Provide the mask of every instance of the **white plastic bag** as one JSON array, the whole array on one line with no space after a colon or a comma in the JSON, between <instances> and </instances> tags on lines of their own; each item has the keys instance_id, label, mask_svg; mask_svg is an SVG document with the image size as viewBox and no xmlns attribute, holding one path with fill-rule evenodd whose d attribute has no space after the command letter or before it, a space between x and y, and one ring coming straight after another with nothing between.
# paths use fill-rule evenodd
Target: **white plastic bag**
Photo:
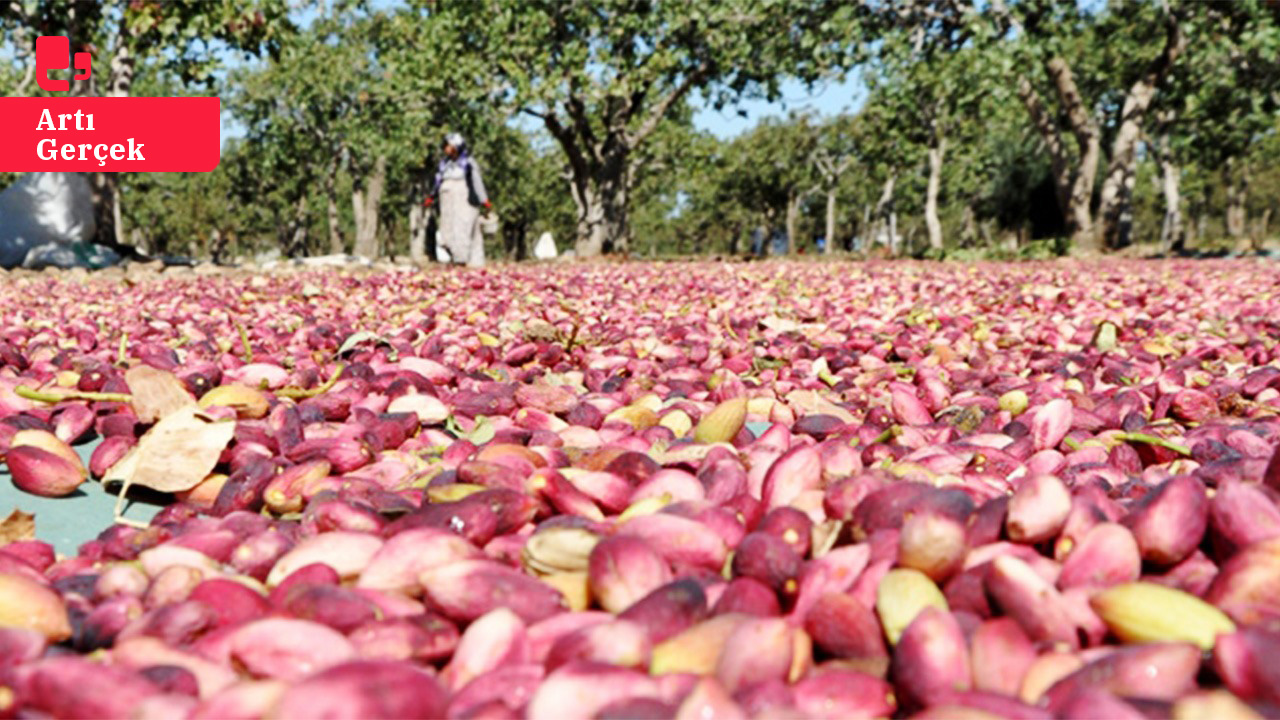
<instances>
[{"instance_id":1,"label":"white plastic bag","mask_svg":"<svg viewBox=\"0 0 1280 720\"><path fill-rule=\"evenodd\" d=\"M553 259L557 257L557 248L552 235L550 232L543 232L539 237L534 246L533 250L533 254L536 259L543 260Z\"/></svg>"},{"instance_id":2,"label":"white plastic bag","mask_svg":"<svg viewBox=\"0 0 1280 720\"><path fill-rule=\"evenodd\" d=\"M10 268L23 265L34 248L41 248L33 259L34 264L57 264L70 263L74 266L91 266L85 254L70 252L70 246L86 244L95 234L91 188L79 173L38 172L25 174L14 184L0 193L0 266Z\"/></svg>"}]
</instances>

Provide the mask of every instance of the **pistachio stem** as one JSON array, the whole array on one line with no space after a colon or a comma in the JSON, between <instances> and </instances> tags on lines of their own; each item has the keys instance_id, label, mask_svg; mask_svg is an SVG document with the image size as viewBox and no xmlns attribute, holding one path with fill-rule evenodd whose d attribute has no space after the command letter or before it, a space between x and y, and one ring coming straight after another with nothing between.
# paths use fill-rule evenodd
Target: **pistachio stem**
<instances>
[{"instance_id":1,"label":"pistachio stem","mask_svg":"<svg viewBox=\"0 0 1280 720\"><path fill-rule=\"evenodd\" d=\"M1128 432L1130 433L1123 433L1119 436L1121 440L1129 442L1140 442L1163 447L1184 456L1191 456L1191 451L1188 447L1177 444L1160 437L1143 433Z\"/></svg>"},{"instance_id":2,"label":"pistachio stem","mask_svg":"<svg viewBox=\"0 0 1280 720\"><path fill-rule=\"evenodd\" d=\"M895 425L886 429L880 434L870 441L867 445L870 446L878 443L887 442L891 439L900 435L902 430Z\"/></svg>"},{"instance_id":3,"label":"pistachio stem","mask_svg":"<svg viewBox=\"0 0 1280 720\"><path fill-rule=\"evenodd\" d=\"M254 357L247 332L240 322L236 319L235 326L239 335L242 347L245 363L253 363Z\"/></svg>"},{"instance_id":4,"label":"pistachio stem","mask_svg":"<svg viewBox=\"0 0 1280 720\"><path fill-rule=\"evenodd\" d=\"M325 393L334 386L345 370L346 365L339 365L334 372L325 383L314 388L308 389L293 387L286 387L275 391L276 396L294 399L302 399L316 396Z\"/></svg>"},{"instance_id":5,"label":"pistachio stem","mask_svg":"<svg viewBox=\"0 0 1280 720\"><path fill-rule=\"evenodd\" d=\"M125 509L126 493L130 484L130 479L125 479L122 483L117 498L114 509L114 523L140 529L144 529L148 527L147 523L131 519L124 516Z\"/></svg>"},{"instance_id":6,"label":"pistachio stem","mask_svg":"<svg viewBox=\"0 0 1280 720\"><path fill-rule=\"evenodd\" d=\"M26 399L49 403L55 403L66 400L76 400L129 403L132 399L132 395L124 393L111 393L70 390L63 392L43 392L19 385L14 390L15 394Z\"/></svg>"},{"instance_id":7,"label":"pistachio stem","mask_svg":"<svg viewBox=\"0 0 1280 720\"><path fill-rule=\"evenodd\" d=\"M565 344L565 354L571 354L580 329L580 323L575 321L571 332Z\"/></svg>"},{"instance_id":8,"label":"pistachio stem","mask_svg":"<svg viewBox=\"0 0 1280 720\"><path fill-rule=\"evenodd\" d=\"M735 340L740 340L740 338L730 323L728 314L726 313L723 319L723 325L728 334Z\"/></svg>"}]
</instances>

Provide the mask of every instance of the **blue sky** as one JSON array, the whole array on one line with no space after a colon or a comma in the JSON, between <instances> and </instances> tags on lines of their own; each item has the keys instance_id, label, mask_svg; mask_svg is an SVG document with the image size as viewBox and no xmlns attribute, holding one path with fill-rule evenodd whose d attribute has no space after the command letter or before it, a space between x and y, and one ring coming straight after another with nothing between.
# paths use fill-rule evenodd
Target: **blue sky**
<instances>
[{"instance_id":1,"label":"blue sky","mask_svg":"<svg viewBox=\"0 0 1280 720\"><path fill-rule=\"evenodd\" d=\"M791 112L809 112L822 117L829 117L846 112L854 112L860 109L866 97L865 86L854 72L845 79L832 79L807 88L799 81L784 81L781 86L779 99L773 102L761 99L747 100L717 111L703 96L693 96L692 103L696 109L693 118L694 128L709 132L721 139L732 138L756 125L762 118L784 116ZM540 128L540 122L520 114L511 120L517 126L532 132Z\"/></svg>"},{"instance_id":2,"label":"blue sky","mask_svg":"<svg viewBox=\"0 0 1280 720\"><path fill-rule=\"evenodd\" d=\"M851 73L846 79L823 82L810 89L796 81L783 82L781 89L781 97L778 101L748 100L736 106L717 111L700 98L695 101L695 105L701 104L702 108L695 113L694 122L697 129L706 130L723 139L735 136L752 127L764 117L783 116L792 111L812 112L825 117L858 110L866 99L866 88L856 73Z\"/></svg>"}]
</instances>

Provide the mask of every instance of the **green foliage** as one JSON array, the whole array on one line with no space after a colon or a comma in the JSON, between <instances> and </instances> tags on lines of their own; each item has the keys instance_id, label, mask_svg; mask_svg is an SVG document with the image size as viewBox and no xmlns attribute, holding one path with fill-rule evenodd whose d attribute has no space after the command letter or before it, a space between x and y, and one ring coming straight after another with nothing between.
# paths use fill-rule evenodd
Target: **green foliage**
<instances>
[{"instance_id":1,"label":"green foliage","mask_svg":"<svg viewBox=\"0 0 1280 720\"><path fill-rule=\"evenodd\" d=\"M587 254L627 246L629 194L637 186L647 157L642 148L695 90L703 92L718 108L749 94L776 98L782 78L792 76L811 81L848 64L860 45L855 36L859 12L853 5L833 0L730 0L714 3L674 3L645 0L602 0L588 4L535 0L524 2L419 3L429 24L455 30L463 45L449 48L449 57L483 58L478 66L458 59L465 72L454 76L455 82L471 81L491 91L489 97L511 110L538 118L562 149L570 172L569 188L578 212L577 250Z\"/></svg>"},{"instance_id":2,"label":"green foliage","mask_svg":"<svg viewBox=\"0 0 1280 720\"><path fill-rule=\"evenodd\" d=\"M1189 59L1177 68L1170 81L1174 89L1164 104L1172 113L1178 132L1183 157L1214 167L1245 153L1256 140L1275 131L1277 114L1280 110L1280 94L1276 84L1280 74L1280 9L1250 0L1240 2L1208 5L1193 18L1193 31L1199 41L1189 47Z\"/></svg>"},{"instance_id":3,"label":"green foliage","mask_svg":"<svg viewBox=\"0 0 1280 720\"><path fill-rule=\"evenodd\" d=\"M462 132L482 169L502 227L489 254L521 258L541 231L551 231L560 246L651 254L746 253L753 230L793 227L801 240L825 234L829 198L835 248L869 240L892 215L909 253L961 259L1048 256L1067 250L1049 151L1017 92L1023 77L1043 100L1071 159L1082 154L1046 61L1056 57L1069 66L1088 116L1096 121L1105 168L1130 92L1165 47L1165 7L1159 0L1096 3L1008 0L974 5L960 0L855 3L844 0L727 0L711 3L646 0L409 0L404 2L256 0L12 0L0 4L0 92L39 92L25 76L34 35L65 33L94 49L96 91L106 92L112 58L124 47L134 59L133 95L219 94L234 130L217 171L208 174L120 175L124 229L155 252L208 254L213 230L231 243L229 254L247 255L277 246L289 253L329 253L329 204L345 251L353 249L356 197L368 191L380 159L385 169L378 244L385 255L406 253L409 210L420 203L435 169L444 132ZM1280 6L1263 0L1227 3L1170 2L1171 12L1190 42L1162 81L1143 123L1128 198L1135 242L1156 243L1166 211L1156 144L1166 140L1180 181L1182 221L1199 247L1220 244L1231 197L1257 242L1280 223L1280 80ZM698 131L691 120L699 97L721 109L747 98L776 98L787 79L811 82L853 72L866 81L867 100L855 113L770 117L728 141ZM929 148L944 148L937 197L945 248L924 252ZM891 178L891 203L879 202Z\"/></svg>"}]
</instances>

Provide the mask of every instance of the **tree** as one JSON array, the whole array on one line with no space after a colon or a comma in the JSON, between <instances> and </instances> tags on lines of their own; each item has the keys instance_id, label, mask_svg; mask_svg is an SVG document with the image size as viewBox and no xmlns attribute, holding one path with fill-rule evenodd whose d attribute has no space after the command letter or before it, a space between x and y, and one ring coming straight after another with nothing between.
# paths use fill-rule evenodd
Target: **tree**
<instances>
[{"instance_id":1,"label":"tree","mask_svg":"<svg viewBox=\"0 0 1280 720\"><path fill-rule=\"evenodd\" d=\"M500 220L503 250L508 259L526 260L530 250L529 236L548 230L556 237L571 237L573 229L573 207L563 188L563 161L556 148L538 144L528 133L498 122L489 122L472 131L476 150L485 174L486 187Z\"/></svg>"},{"instance_id":2,"label":"tree","mask_svg":"<svg viewBox=\"0 0 1280 720\"><path fill-rule=\"evenodd\" d=\"M1186 48L1185 17L1192 5L1178 5L1176 11L1165 2L1120 3L1099 14L1077 6L1031 0L1009 7L997 0L991 11L1007 30L1021 65L1044 70L1040 79L1032 72L1015 71L1019 94L1048 151L1058 197L1075 250L1089 255L1124 243L1123 219L1133 183L1134 165L1146 115L1162 83ZM1109 134L1111 145L1097 211L1098 225L1094 223L1093 197L1104 140ZM1057 100L1056 110L1045 102L1043 88L1046 79ZM1077 147L1071 149L1058 117L1064 118Z\"/></svg>"},{"instance_id":3,"label":"tree","mask_svg":"<svg viewBox=\"0 0 1280 720\"><path fill-rule=\"evenodd\" d=\"M35 66L34 57L36 28L33 18L38 9L38 5L30 0L6 0L0 3L0 30L7 36L8 44L14 55L13 60L14 66L0 68L0 80L6 96L20 97L26 95L35 77Z\"/></svg>"},{"instance_id":4,"label":"tree","mask_svg":"<svg viewBox=\"0 0 1280 720\"><path fill-rule=\"evenodd\" d=\"M873 180L876 191L864 214L868 250L872 242L883 242L892 256L899 254L898 209L901 181L906 173L921 162L923 144L919 142L918 126L901 122L895 100L886 96L883 87L870 80L871 92L866 104L860 113L856 143L868 176Z\"/></svg>"},{"instance_id":5,"label":"tree","mask_svg":"<svg viewBox=\"0 0 1280 720\"><path fill-rule=\"evenodd\" d=\"M929 165L924 210L930 248L936 252L943 249L943 236L938 203L948 147L966 141L955 134L967 118L973 115L984 98L992 92L990 67L992 62L984 37L974 37L982 27L975 21L976 11L963 2L942 2L935 4L905 3L894 7L887 20L889 30L877 54L872 82L878 91L877 98L902 125L906 141L924 145Z\"/></svg>"},{"instance_id":6,"label":"tree","mask_svg":"<svg viewBox=\"0 0 1280 720\"><path fill-rule=\"evenodd\" d=\"M856 158L854 116L850 114L841 114L829 120L820 128L817 147L813 154L813 161L818 179L818 187L825 195L824 232L825 243L824 252L830 254L836 242L837 202L841 180L845 172L851 168Z\"/></svg>"},{"instance_id":7,"label":"tree","mask_svg":"<svg viewBox=\"0 0 1280 720\"><path fill-rule=\"evenodd\" d=\"M381 231L388 221L388 198L404 199L391 204L396 213L405 212L408 218L407 250L418 261L426 256L427 217L422 205L434 169L430 157L445 126L469 133L494 117L493 112L461 112L450 104L457 96L443 91L448 78L433 78L421 84L407 68L439 65L440 38L422 35L416 17L405 11L367 11L360 6L339 4L318 15L306 29L288 38L275 58L256 67L245 68L233 76L232 108L246 125L249 139L260 148L260 167L253 177L275 185L284 173L295 214L295 233L305 228L310 193L318 187L326 221L329 253L348 251L371 258L384 254L387 237ZM300 238L288 233L281 236L290 255L301 250ZM351 223L350 243L342 226L347 206ZM348 188L349 202L341 202L338 188Z\"/></svg>"},{"instance_id":8,"label":"tree","mask_svg":"<svg viewBox=\"0 0 1280 720\"><path fill-rule=\"evenodd\" d=\"M1207 5L1194 18L1193 30L1200 39L1189 47L1187 61L1177 68L1170 79L1172 87L1162 107L1165 121L1160 128L1171 146L1167 156L1170 174L1174 163L1194 162L1221 175L1225 198L1224 226L1228 236L1239 239L1245 235L1249 184L1253 167L1249 161L1251 148L1276 131L1276 118L1280 105L1280 7L1257 2Z\"/></svg>"},{"instance_id":9,"label":"tree","mask_svg":"<svg viewBox=\"0 0 1280 720\"><path fill-rule=\"evenodd\" d=\"M231 82L236 91L228 97L227 105L245 127L245 137L255 152L240 158L239 170L242 190L260 201L273 194L283 195L284 204L274 214L277 228L288 228L279 234L281 250L291 257L305 250L309 211L308 196L316 186L323 187L330 253L344 251L338 220L336 180L349 143L341 125L353 113L361 80L362 56L356 43L326 43L324 30L315 26L286 40L277 57L258 67L247 67L232 73Z\"/></svg>"},{"instance_id":10,"label":"tree","mask_svg":"<svg viewBox=\"0 0 1280 720\"><path fill-rule=\"evenodd\" d=\"M847 65L859 44L855 35L859 12L852 4L835 0L789 0L766 3L750 0L694 4L653 0L605 0L590 3L549 0L429 3L420 4L428 19L460 29L460 49L480 60L462 70L501 88L498 99L517 111L537 118L562 149L570 170L569 189L577 210L577 251L588 256L626 247L628 239L628 211L642 156L639 152L675 107L696 91L708 94L719 106L747 95L775 96L782 76L793 75L810 81L832 68Z\"/></svg>"},{"instance_id":11,"label":"tree","mask_svg":"<svg viewBox=\"0 0 1280 720\"><path fill-rule=\"evenodd\" d=\"M724 149L725 163L720 195L743 207L756 209L758 224L768 237L781 225L786 230L788 253L796 252L801 210L806 199L820 190L820 180L817 176L814 159L818 145L818 129L811 116L793 113L785 119L765 118L750 130L731 141Z\"/></svg>"},{"instance_id":12,"label":"tree","mask_svg":"<svg viewBox=\"0 0 1280 720\"><path fill-rule=\"evenodd\" d=\"M1095 240L1092 215L1092 195L1101 149L1101 132L1091 105L1081 92L1076 71L1066 55L1068 46L1088 46L1088 42L1079 40L1087 28L1079 14L1067 15L1065 10L1051 18L1043 17L1048 11L1043 4L1033 4L1024 21L1020 21L998 2L993 7L998 17L1012 23L1025 56L1041 69L1057 99L1059 108L1057 112L1047 106L1032 73L1015 70L1018 94L1040 136L1050 159L1057 198L1074 248L1086 252L1098 249ZM1074 43L1058 42L1051 29L1069 26ZM1065 136L1069 130L1077 146L1072 149ZM1062 127L1059 117L1066 120L1066 129Z\"/></svg>"},{"instance_id":13,"label":"tree","mask_svg":"<svg viewBox=\"0 0 1280 720\"><path fill-rule=\"evenodd\" d=\"M1142 136L1143 125L1147 112L1164 80L1182 55L1187 45L1187 38L1184 28L1185 18L1170 8L1166 0L1162 0L1161 19L1164 35L1163 45L1158 55L1146 63L1140 75L1130 83L1122 103L1116 125L1110 157L1101 188L1098 213L1101 223L1096 244L1109 249L1123 245L1126 241L1122 218L1129 204L1135 173L1136 151ZM1141 5L1121 5L1117 12L1140 11Z\"/></svg>"},{"instance_id":14,"label":"tree","mask_svg":"<svg viewBox=\"0 0 1280 720\"><path fill-rule=\"evenodd\" d=\"M665 123L645 149L650 158L646 162L633 196L634 209L632 215L638 246L643 242L652 255L659 251L680 253L721 251L732 254L743 253L746 248L743 242L760 222L760 207L742 202L735 196L738 174L730 164L733 153L728 143L693 127L691 111L687 108L670 122Z\"/></svg>"}]
</instances>

